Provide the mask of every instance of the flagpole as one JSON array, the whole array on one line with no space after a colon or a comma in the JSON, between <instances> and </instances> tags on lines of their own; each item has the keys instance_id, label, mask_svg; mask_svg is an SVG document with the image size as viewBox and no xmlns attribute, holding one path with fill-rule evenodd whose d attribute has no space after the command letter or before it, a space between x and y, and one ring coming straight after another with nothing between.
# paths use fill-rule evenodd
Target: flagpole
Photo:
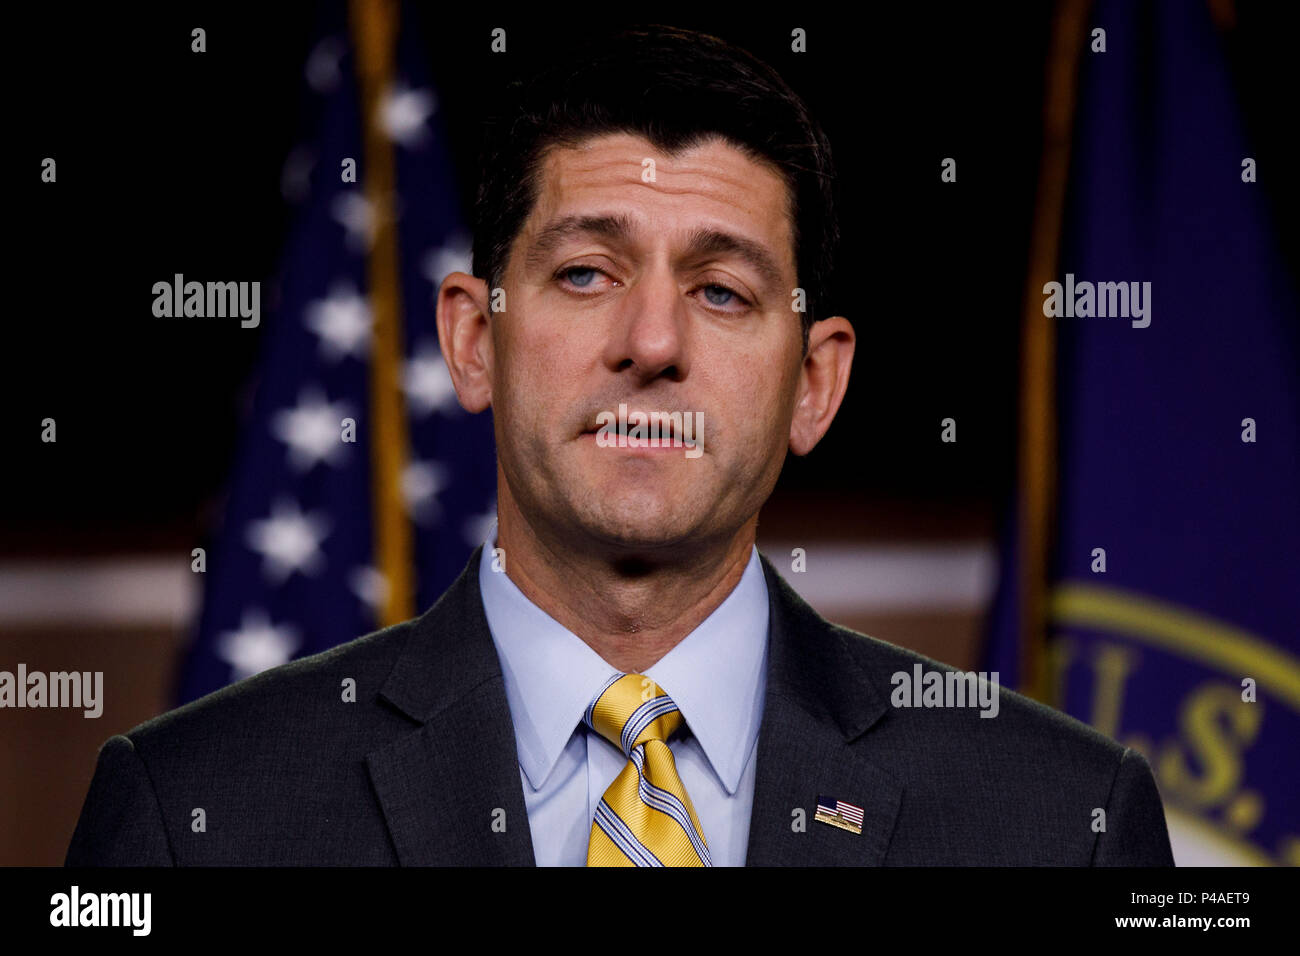
<instances>
[{"instance_id":1,"label":"flagpole","mask_svg":"<svg viewBox=\"0 0 1300 956\"><path fill-rule=\"evenodd\" d=\"M387 585L379 609L379 626L387 626L415 616L413 572L414 550L412 529L403 498L401 478L409 457L409 434L400 386L403 350L398 249L393 207L396 175L391 143L378 122L380 104L392 81L399 9L395 0L350 0L349 10L362 97L364 193L374 217L375 229L367 266L373 325L370 377L370 443L375 564Z\"/></svg>"},{"instance_id":2,"label":"flagpole","mask_svg":"<svg viewBox=\"0 0 1300 956\"><path fill-rule=\"evenodd\" d=\"M1085 45L1090 0L1059 0L1055 9L1046 73L1043 124L1043 153L1034 213L1021 331L1018 457L1019 565L1020 689L1029 696L1052 703L1046 661L1048 589L1056 502L1057 417L1055 395L1055 328L1042 312L1044 283L1057 279L1079 68Z\"/></svg>"}]
</instances>

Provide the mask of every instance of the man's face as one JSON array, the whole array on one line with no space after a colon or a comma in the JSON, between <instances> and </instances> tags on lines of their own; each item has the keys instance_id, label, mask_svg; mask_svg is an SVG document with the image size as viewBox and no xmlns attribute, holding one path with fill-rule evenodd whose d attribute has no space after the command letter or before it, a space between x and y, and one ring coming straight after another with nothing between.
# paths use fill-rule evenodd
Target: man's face
<instances>
[{"instance_id":1,"label":"man's face","mask_svg":"<svg viewBox=\"0 0 1300 956\"><path fill-rule=\"evenodd\" d=\"M505 310L492 316L491 396L500 466L514 501L537 532L637 555L728 539L755 514L776 482L787 450L801 359L800 315L790 309L796 279L787 187L779 175L718 138L669 158L637 135L612 133L547 155L534 208L512 247L504 282ZM617 414L621 402L630 412L678 412L702 423L701 455L682 448L602 447L595 434L601 412Z\"/></svg>"}]
</instances>

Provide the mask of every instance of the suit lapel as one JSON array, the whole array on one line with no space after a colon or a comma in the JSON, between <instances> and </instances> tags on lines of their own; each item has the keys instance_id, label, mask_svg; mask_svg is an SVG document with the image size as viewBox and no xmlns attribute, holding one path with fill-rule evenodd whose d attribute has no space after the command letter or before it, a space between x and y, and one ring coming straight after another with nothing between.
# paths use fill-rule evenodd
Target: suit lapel
<instances>
[{"instance_id":1,"label":"suit lapel","mask_svg":"<svg viewBox=\"0 0 1300 956\"><path fill-rule=\"evenodd\" d=\"M401 865L534 865L534 855L523 795L514 733L498 659L481 605L478 581L480 545L457 580L432 608L414 622L407 642L379 695L416 724L397 740L367 755L367 766Z\"/></svg>"},{"instance_id":2,"label":"suit lapel","mask_svg":"<svg viewBox=\"0 0 1300 956\"><path fill-rule=\"evenodd\" d=\"M762 561L771 600L768 673L763 716L758 741L756 778L746 866L796 865L829 866L882 864L902 802L902 786L869 758L870 738L859 740L885 713L888 705L874 689L858 648L802 600L763 556ZM861 835L813 820L819 794L863 807L864 817ZM795 828L799 809L803 810L803 828Z\"/></svg>"}]
</instances>

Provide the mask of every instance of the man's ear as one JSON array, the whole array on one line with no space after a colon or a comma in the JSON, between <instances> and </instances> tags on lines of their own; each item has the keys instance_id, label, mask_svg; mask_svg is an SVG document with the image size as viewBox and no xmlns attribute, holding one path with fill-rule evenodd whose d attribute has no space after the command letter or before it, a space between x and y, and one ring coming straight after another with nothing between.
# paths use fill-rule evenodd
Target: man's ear
<instances>
[{"instance_id":1,"label":"man's ear","mask_svg":"<svg viewBox=\"0 0 1300 956\"><path fill-rule=\"evenodd\" d=\"M839 408L847 387L855 345L855 333L847 319L836 315L814 323L810 328L808 349L801 367L798 393L791 425L789 446L794 455L807 455L826 433Z\"/></svg>"},{"instance_id":2,"label":"man's ear","mask_svg":"<svg viewBox=\"0 0 1300 956\"><path fill-rule=\"evenodd\" d=\"M490 322L489 291L486 281L462 272L452 272L443 280L436 298L436 324L440 348L461 405L470 413L478 413L491 406L492 393L493 353Z\"/></svg>"}]
</instances>

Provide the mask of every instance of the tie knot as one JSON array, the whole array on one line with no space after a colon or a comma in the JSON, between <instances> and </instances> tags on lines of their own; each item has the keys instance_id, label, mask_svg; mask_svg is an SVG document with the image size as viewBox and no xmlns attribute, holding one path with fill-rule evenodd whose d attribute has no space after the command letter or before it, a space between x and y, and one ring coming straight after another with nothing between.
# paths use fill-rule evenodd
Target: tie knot
<instances>
[{"instance_id":1,"label":"tie knot","mask_svg":"<svg viewBox=\"0 0 1300 956\"><path fill-rule=\"evenodd\" d=\"M583 716L585 723L628 755L639 745L649 740L666 741L682 722L681 713L670 697L651 679L639 674L614 675L593 699Z\"/></svg>"}]
</instances>

